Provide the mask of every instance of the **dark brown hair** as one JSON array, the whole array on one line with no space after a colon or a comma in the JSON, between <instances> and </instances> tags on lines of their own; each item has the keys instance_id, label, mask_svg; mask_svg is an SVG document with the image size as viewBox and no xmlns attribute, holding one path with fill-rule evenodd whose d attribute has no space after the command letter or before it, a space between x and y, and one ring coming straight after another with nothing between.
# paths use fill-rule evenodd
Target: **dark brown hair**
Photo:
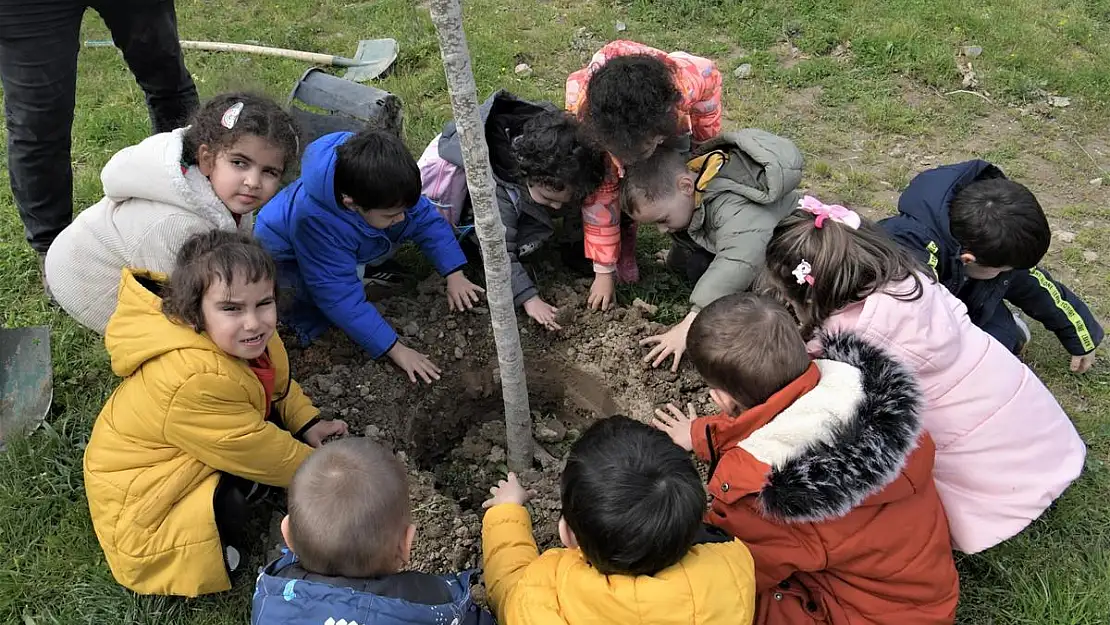
<instances>
[{"instance_id":1,"label":"dark brown hair","mask_svg":"<svg viewBox=\"0 0 1110 625\"><path fill-rule=\"evenodd\" d=\"M622 211L630 216L635 217L639 210L640 201L651 201L672 196L679 191L675 181L679 174L689 171L686 158L676 149L660 146L649 159L627 166L621 186L620 202Z\"/></svg>"},{"instance_id":2,"label":"dark brown hair","mask_svg":"<svg viewBox=\"0 0 1110 625\"><path fill-rule=\"evenodd\" d=\"M197 165L199 147L204 144L217 153L232 148L243 136L257 136L281 149L284 155L284 173L290 173L299 159L300 145L298 127L293 117L267 96L243 92L232 92L215 96L204 104L193 117L183 135L182 160L185 165ZM232 128L226 128L221 121L230 108L241 103L242 108Z\"/></svg>"},{"instance_id":3,"label":"dark brown hair","mask_svg":"<svg viewBox=\"0 0 1110 625\"><path fill-rule=\"evenodd\" d=\"M408 479L403 465L393 454L380 445L366 438L347 438L330 443L313 453L296 472L288 492L289 533L292 547L305 570L320 575L360 578L376 577L398 572L397 550L411 522Z\"/></svg>"},{"instance_id":4,"label":"dark brown hair","mask_svg":"<svg viewBox=\"0 0 1110 625\"><path fill-rule=\"evenodd\" d=\"M187 239L179 251L171 278L163 290L162 312L170 319L192 327L199 332L205 329L202 300L209 287L218 282L230 285L237 276L241 276L249 283L275 280L276 270L273 260L261 245L250 236L244 233L213 230L196 234Z\"/></svg>"},{"instance_id":5,"label":"dark brown hair","mask_svg":"<svg viewBox=\"0 0 1110 625\"><path fill-rule=\"evenodd\" d=\"M687 350L692 363L709 386L726 392L746 409L759 405L804 373L811 363L803 338L795 320L788 310L770 298L748 293L740 293L717 299L699 312L690 328L687 339Z\"/></svg>"},{"instance_id":6,"label":"dark brown hair","mask_svg":"<svg viewBox=\"0 0 1110 625\"><path fill-rule=\"evenodd\" d=\"M912 279L914 283L906 292L889 294L904 301L914 301L921 297L923 290L921 272L925 269L875 224L862 216L860 228L855 229L827 219L821 228L816 228L815 215L797 209L777 224L766 251L766 265L757 282L757 290L778 300L792 309L801 323L803 336L808 340L832 314L850 304L858 302L896 282ZM809 263L814 284L800 283L793 273L803 261Z\"/></svg>"}]
</instances>

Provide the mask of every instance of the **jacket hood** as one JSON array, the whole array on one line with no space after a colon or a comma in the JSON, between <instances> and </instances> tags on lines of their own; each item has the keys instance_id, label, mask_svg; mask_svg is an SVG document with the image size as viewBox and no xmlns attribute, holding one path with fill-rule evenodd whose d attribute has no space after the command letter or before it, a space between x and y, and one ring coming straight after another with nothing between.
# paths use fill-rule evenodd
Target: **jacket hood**
<instances>
[{"instance_id":1,"label":"jacket hood","mask_svg":"<svg viewBox=\"0 0 1110 625\"><path fill-rule=\"evenodd\" d=\"M801 180L804 163L803 155L794 143L788 139L759 129L746 129L724 133L702 144L698 150L699 155L721 149L729 155L729 160L709 183L703 196L703 202L709 201L719 195L727 193L738 194L757 204L772 204L795 190Z\"/></svg>"},{"instance_id":2,"label":"jacket hood","mask_svg":"<svg viewBox=\"0 0 1110 625\"><path fill-rule=\"evenodd\" d=\"M955 254L961 253L960 245L950 232L950 204L953 197L963 186L980 179L986 178L1005 177L1000 169L988 162L977 159L940 167L924 172L913 179L899 200L899 211L930 228L942 242L945 248Z\"/></svg>"},{"instance_id":3,"label":"jacket hood","mask_svg":"<svg viewBox=\"0 0 1110 625\"><path fill-rule=\"evenodd\" d=\"M354 135L349 132L339 132L325 135L314 141L306 147L301 166L301 181L305 190L317 203L331 211L340 212L346 209L338 205L334 180L337 159L336 149Z\"/></svg>"},{"instance_id":4,"label":"jacket hood","mask_svg":"<svg viewBox=\"0 0 1110 625\"><path fill-rule=\"evenodd\" d=\"M524 100L505 90L497 90L479 107L479 116L485 128L491 163L498 178L502 180L515 181L510 148L512 139L521 134L525 122L537 114L545 111L558 110L554 105L546 102L536 103ZM451 120L445 124L439 141L438 152L441 158L459 167L464 167L460 138L455 121Z\"/></svg>"},{"instance_id":5,"label":"jacket hood","mask_svg":"<svg viewBox=\"0 0 1110 625\"><path fill-rule=\"evenodd\" d=\"M183 173L182 152L185 127L173 131L154 135L133 146L128 147L116 153L102 169L101 178L105 196L116 202L132 199L140 199L178 207L198 215L219 228L233 230L236 226L230 211L216 195L208 180L194 164Z\"/></svg>"},{"instance_id":6,"label":"jacket hood","mask_svg":"<svg viewBox=\"0 0 1110 625\"><path fill-rule=\"evenodd\" d=\"M819 384L738 445L772 469L758 496L766 514L790 522L815 522L841 517L859 505L878 505L910 496L916 491L910 482L919 483L930 478L932 463L906 464L922 432L921 411L922 395L910 371L881 349L849 333L826 336L824 344L825 359L815 361L822 375ZM911 479L891 488L904 471L911 474Z\"/></svg>"},{"instance_id":7,"label":"jacket hood","mask_svg":"<svg viewBox=\"0 0 1110 625\"><path fill-rule=\"evenodd\" d=\"M166 279L166 275L124 268L122 273L118 304L115 312L109 320L105 334L105 344L110 356L112 369L117 376L124 377L131 375L146 362L170 352L182 349L197 349L221 353L218 347L205 336L186 326L172 322L162 313L162 300L158 292Z\"/></svg>"}]
</instances>

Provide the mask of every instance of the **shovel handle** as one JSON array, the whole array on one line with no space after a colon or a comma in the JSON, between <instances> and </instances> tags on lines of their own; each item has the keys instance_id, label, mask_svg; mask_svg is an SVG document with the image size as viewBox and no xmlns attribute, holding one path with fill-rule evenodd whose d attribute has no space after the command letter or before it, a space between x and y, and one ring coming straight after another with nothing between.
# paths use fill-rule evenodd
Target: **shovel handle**
<instances>
[{"instance_id":1,"label":"shovel handle","mask_svg":"<svg viewBox=\"0 0 1110 625\"><path fill-rule=\"evenodd\" d=\"M356 61L343 57L328 54L244 44L201 41L180 41L181 47L187 49L211 51L235 52L273 56L293 59L320 65L348 67L359 65Z\"/></svg>"}]
</instances>

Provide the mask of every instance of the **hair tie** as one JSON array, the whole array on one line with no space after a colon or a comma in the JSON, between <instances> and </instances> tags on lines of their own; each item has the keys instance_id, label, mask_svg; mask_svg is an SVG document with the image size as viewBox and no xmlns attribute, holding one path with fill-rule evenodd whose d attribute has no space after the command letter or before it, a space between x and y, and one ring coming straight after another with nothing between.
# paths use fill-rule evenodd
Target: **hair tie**
<instances>
[{"instance_id":1,"label":"hair tie","mask_svg":"<svg viewBox=\"0 0 1110 625\"><path fill-rule=\"evenodd\" d=\"M244 103L240 101L235 103L226 109L221 118L221 125L230 130L234 128L241 113L244 108Z\"/></svg>"},{"instance_id":2,"label":"hair tie","mask_svg":"<svg viewBox=\"0 0 1110 625\"><path fill-rule=\"evenodd\" d=\"M828 205L823 203L815 197L807 195L798 201L800 209L816 216L815 223L816 228L822 228L825 220L828 219L857 230L861 224L861 218L856 212L840 205Z\"/></svg>"},{"instance_id":3,"label":"hair tie","mask_svg":"<svg viewBox=\"0 0 1110 625\"><path fill-rule=\"evenodd\" d=\"M813 286L815 282L815 280L811 274L812 268L809 262L803 259L792 272L799 285L806 284Z\"/></svg>"}]
</instances>

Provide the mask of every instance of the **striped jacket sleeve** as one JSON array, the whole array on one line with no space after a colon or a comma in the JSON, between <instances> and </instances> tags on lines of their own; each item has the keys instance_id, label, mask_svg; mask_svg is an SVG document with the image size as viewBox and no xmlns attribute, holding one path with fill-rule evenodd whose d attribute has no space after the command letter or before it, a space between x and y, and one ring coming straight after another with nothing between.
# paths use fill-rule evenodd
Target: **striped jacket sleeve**
<instances>
[{"instance_id":1,"label":"striped jacket sleeve","mask_svg":"<svg viewBox=\"0 0 1110 625\"><path fill-rule=\"evenodd\" d=\"M1056 280L1044 269L1036 267L1028 270L1015 270L1004 298L1020 308L1028 315L1041 323L1057 336L1067 351L1073 355L1084 355L1094 350L1102 341L1103 329L1094 317L1087 305L1073 292Z\"/></svg>"}]
</instances>

